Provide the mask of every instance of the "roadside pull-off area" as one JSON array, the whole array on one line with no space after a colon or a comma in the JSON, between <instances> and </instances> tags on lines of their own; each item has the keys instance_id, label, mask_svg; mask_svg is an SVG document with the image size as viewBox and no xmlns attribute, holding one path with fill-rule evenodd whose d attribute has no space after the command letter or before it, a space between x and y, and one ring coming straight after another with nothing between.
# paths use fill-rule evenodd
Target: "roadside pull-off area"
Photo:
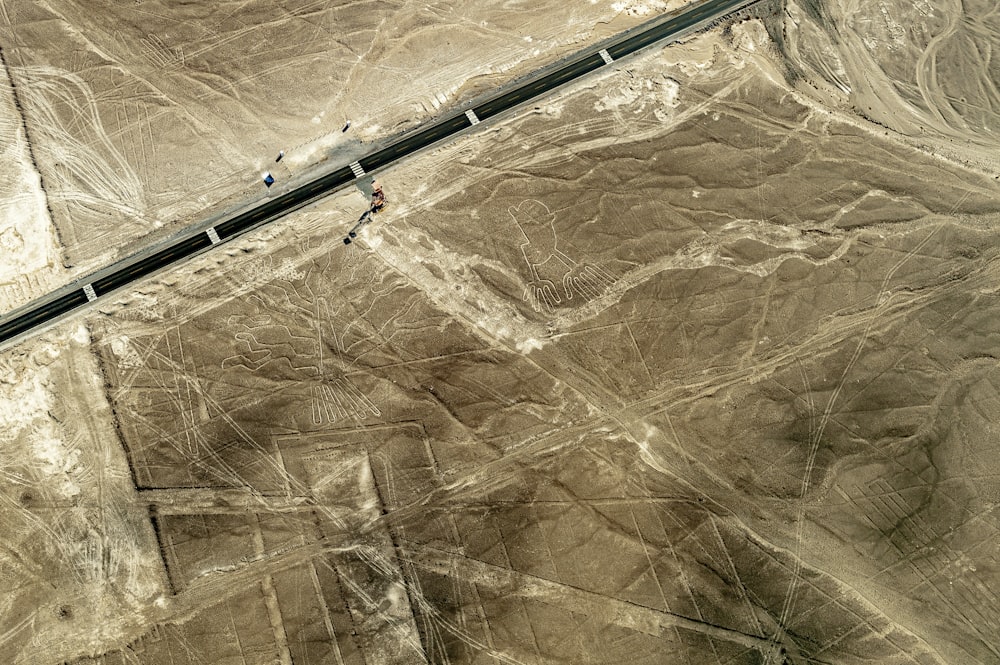
<instances>
[{"instance_id":1,"label":"roadside pull-off area","mask_svg":"<svg viewBox=\"0 0 1000 665\"><path fill-rule=\"evenodd\" d=\"M11 82L0 93L0 125L9 137L10 190L0 201L0 270L14 306L58 289L61 316L30 321L0 352L0 663L19 665L816 665L993 665L1000 662L1000 484L999 479L1000 165L994 157L997 77L988 55L1000 42L992 6L958 3L771 0L709 21L669 45L649 43L643 22L674 10L711 13L717 2L530 2L196 3L26 0L0 5L0 44Z\"/></svg>"},{"instance_id":2,"label":"roadside pull-off area","mask_svg":"<svg viewBox=\"0 0 1000 665\"><path fill-rule=\"evenodd\" d=\"M585 51L541 70L484 100L477 100L474 107L389 141L389 145L371 152L343 167L307 182L206 229L181 234L181 238L172 238L161 246L148 247L71 285L11 313L0 322L0 343L18 338L127 285L301 208L351 182L365 178L371 172L381 169L478 124L480 120L498 116L614 61L613 57L625 57L662 40L675 38L756 2L752 0L705 0L672 15L666 20L644 24L631 33L627 32L613 39L597 53ZM345 245L369 218L364 214L348 233ZM263 182L269 189L276 181L271 172L263 172ZM368 213L377 212L384 203L384 196L380 206L374 199ZM285 157L283 149L275 162Z\"/></svg>"}]
</instances>

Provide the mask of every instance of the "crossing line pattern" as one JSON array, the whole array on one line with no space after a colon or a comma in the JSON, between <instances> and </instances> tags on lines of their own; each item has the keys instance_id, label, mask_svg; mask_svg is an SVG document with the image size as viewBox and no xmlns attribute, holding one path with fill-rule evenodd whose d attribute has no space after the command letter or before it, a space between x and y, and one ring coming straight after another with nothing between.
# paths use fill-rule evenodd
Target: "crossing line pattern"
<instances>
[{"instance_id":1,"label":"crossing line pattern","mask_svg":"<svg viewBox=\"0 0 1000 665\"><path fill-rule=\"evenodd\" d=\"M350 164L350 168L355 177L356 178L360 178L366 175L366 173L359 163L360 162L353 162Z\"/></svg>"},{"instance_id":2,"label":"crossing line pattern","mask_svg":"<svg viewBox=\"0 0 1000 665\"><path fill-rule=\"evenodd\" d=\"M898 563L881 571L886 574L899 574L899 567L907 567L914 577L915 585L912 590L923 587L942 600L965 622L980 628L1000 626L1000 611L993 608L1000 607L1000 597L974 576L960 574L962 568L972 565L961 552L951 548L946 534L940 533L928 525L901 492L884 479L880 478L863 487L858 487L850 498L863 509L865 519L883 534L899 534L887 539L899 558ZM996 536L987 534L987 539L991 540Z\"/></svg>"}]
</instances>

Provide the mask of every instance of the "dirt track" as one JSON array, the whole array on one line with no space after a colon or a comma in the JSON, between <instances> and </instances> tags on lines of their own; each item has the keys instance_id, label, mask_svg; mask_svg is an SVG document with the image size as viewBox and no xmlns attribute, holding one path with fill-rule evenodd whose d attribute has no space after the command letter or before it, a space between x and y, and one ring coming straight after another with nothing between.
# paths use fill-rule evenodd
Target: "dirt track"
<instances>
[{"instance_id":1,"label":"dirt track","mask_svg":"<svg viewBox=\"0 0 1000 665\"><path fill-rule=\"evenodd\" d=\"M0 572L19 585L5 606L0 655L12 663L319 663L992 663L998 659L995 447L999 184L979 147L993 140L968 107L943 108L944 70L960 33L978 24L940 8L924 16L927 40L896 31L903 9L879 4L796 6L766 22L751 20L618 65L508 120L382 173L389 205L346 247L338 234L368 202L361 192L344 193L146 284L0 359L0 418L5 454L0 514L7 540L0 552ZM832 52L819 39L836 25L846 36ZM883 114L855 112L877 92Z\"/></svg>"}]
</instances>

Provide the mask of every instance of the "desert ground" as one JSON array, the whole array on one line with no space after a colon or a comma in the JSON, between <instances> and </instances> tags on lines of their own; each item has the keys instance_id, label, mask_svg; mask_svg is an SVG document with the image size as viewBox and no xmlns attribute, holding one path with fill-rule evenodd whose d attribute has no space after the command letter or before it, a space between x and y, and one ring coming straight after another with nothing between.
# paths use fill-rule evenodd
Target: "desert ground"
<instances>
[{"instance_id":1,"label":"desert ground","mask_svg":"<svg viewBox=\"0 0 1000 665\"><path fill-rule=\"evenodd\" d=\"M1000 167L996 163L997 15L988 3L787 0L603 69L518 111L379 173L390 202L349 246L340 239L368 203L364 192L351 188L107 299L0 354L0 576L0 660L16 664L132 665L579 664L958 665L1000 663L1000 391ZM0 235L11 302L27 299L178 226L254 200L259 173L293 134L304 146L282 168L315 169L325 156L354 153L362 139L427 118L460 99L666 9L666 3L536 3L520 14L513 3L230 5L115 4L122 23L97 22L81 2L5 6L0 41L11 82L0 105L16 182L5 183ZM92 134L123 99L156 117L146 151L121 151L126 131ZM83 108L19 92L28 80L66 87L72 80L91 120L66 120ZM479 70L426 62L415 54L438 53L442 34L454 35L456 52L480 46ZM114 151L127 178L87 190L82 163L105 171ZM223 67L255 60L250 46L284 67L258 75ZM321 94L302 84L336 77L338 91ZM211 142L216 175L198 158ZM139 50L138 32L160 41ZM169 182L190 172L191 189ZM312 50L280 55L296 42Z\"/></svg>"},{"instance_id":2,"label":"desert ground","mask_svg":"<svg viewBox=\"0 0 1000 665\"><path fill-rule=\"evenodd\" d=\"M681 0L574 2L509 2L374 0L347 2L312 0L187 2L91 0L13 0L0 11L0 38L7 72L20 113L11 117L26 128L36 166L31 175L44 183L52 229L58 238L56 256L65 278L81 275L195 222L257 202L269 194L261 175L270 170L278 181L272 194L324 162L363 154L371 142L419 124L473 94L484 92L593 42L684 4ZM47 291L45 287L2 280L0 295L12 307ZM280 150L286 153L282 163L273 162Z\"/></svg>"}]
</instances>

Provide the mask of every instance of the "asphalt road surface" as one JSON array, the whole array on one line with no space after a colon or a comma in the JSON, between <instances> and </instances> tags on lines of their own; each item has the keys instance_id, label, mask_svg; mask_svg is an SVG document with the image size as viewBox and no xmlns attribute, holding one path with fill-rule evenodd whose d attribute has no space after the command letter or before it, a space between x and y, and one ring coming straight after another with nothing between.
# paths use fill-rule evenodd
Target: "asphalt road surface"
<instances>
[{"instance_id":1,"label":"asphalt road surface","mask_svg":"<svg viewBox=\"0 0 1000 665\"><path fill-rule=\"evenodd\" d=\"M627 32L606 45L602 51L580 55L550 72L531 77L511 90L480 103L467 111L433 123L428 127L405 135L395 142L360 159L355 163L318 178L196 234L179 240L159 251L140 253L78 281L79 287L68 287L16 310L0 321L0 345L50 324L70 312L100 297L156 272L305 206L375 171L467 129L480 121L491 118L577 79L616 60L695 27L707 24L753 3L757 0L707 0L645 30Z\"/></svg>"}]
</instances>

